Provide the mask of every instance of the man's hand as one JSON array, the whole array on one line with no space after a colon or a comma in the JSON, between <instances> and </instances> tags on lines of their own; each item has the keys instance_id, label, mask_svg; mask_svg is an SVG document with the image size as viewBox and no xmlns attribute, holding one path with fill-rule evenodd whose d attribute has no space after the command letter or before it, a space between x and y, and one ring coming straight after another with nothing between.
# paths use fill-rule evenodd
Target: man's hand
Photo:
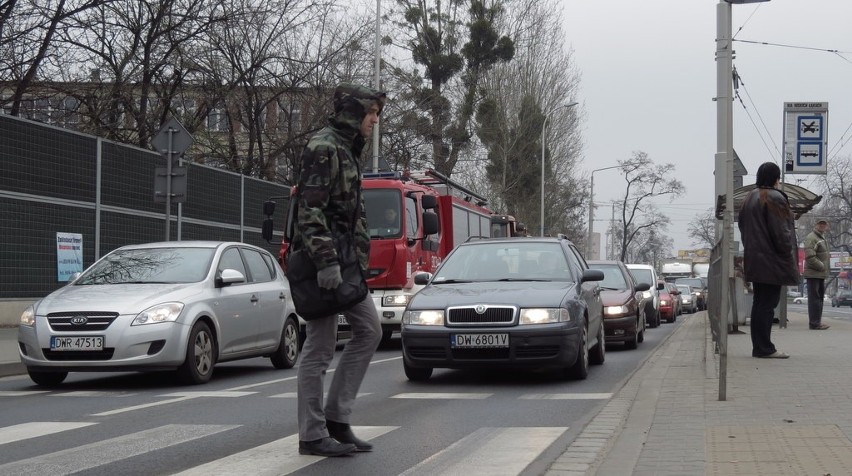
<instances>
[{"instance_id":1,"label":"man's hand","mask_svg":"<svg viewBox=\"0 0 852 476\"><path fill-rule=\"evenodd\" d=\"M333 265L318 271L317 278L318 285L322 288L333 290L337 288L342 283L342 279L339 265Z\"/></svg>"}]
</instances>

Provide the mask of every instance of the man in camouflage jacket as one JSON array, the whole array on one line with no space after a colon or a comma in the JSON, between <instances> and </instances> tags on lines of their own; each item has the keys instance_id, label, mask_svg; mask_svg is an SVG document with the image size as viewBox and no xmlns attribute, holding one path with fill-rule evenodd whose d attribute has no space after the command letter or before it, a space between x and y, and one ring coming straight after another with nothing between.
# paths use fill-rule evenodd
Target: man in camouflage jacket
<instances>
[{"instance_id":1,"label":"man in camouflage jacket","mask_svg":"<svg viewBox=\"0 0 852 476\"><path fill-rule=\"evenodd\" d=\"M334 92L334 113L329 119L329 124L312 137L302 154L299 184L300 195L292 248L306 247L318 271L317 281L321 288L335 289L342 281L333 238L352 232L364 277L367 271L370 243L366 227L361 190L361 173L358 161L366 141L371 135L386 98L385 93L350 84L340 84ZM354 451L371 451L372 445L355 437L349 424L352 406L373 354L378 346L382 333L380 322L371 298L368 294L364 300L344 313L352 329L352 338L347 344L335 372L326 400L323 405L323 377L333 358L336 344L337 316L333 315L308 321L298 374L299 453L325 456L341 456Z\"/></svg>"},{"instance_id":2,"label":"man in camouflage jacket","mask_svg":"<svg viewBox=\"0 0 852 476\"><path fill-rule=\"evenodd\" d=\"M819 219L816 224L813 231L806 236L803 243L805 255L804 271L803 275L807 283L809 328L813 330L824 330L830 327L821 322L823 310L825 291L825 281L829 276L829 247L824 235L829 226L827 220Z\"/></svg>"}]
</instances>

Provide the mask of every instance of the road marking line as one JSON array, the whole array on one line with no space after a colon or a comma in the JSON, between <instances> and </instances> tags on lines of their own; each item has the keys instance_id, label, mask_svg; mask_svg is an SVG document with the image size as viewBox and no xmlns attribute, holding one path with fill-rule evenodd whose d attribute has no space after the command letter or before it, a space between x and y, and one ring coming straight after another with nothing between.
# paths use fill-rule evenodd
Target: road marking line
<instances>
[{"instance_id":1,"label":"road marking line","mask_svg":"<svg viewBox=\"0 0 852 476\"><path fill-rule=\"evenodd\" d=\"M93 422L30 422L21 424L14 425L0 429L0 445L22 440L33 438L75 429L97 424Z\"/></svg>"},{"instance_id":2,"label":"road marking line","mask_svg":"<svg viewBox=\"0 0 852 476\"><path fill-rule=\"evenodd\" d=\"M292 376L290 377L282 378L250 384L234 387L224 390L227 391L236 391L268 385L287 381L296 380L298 376ZM373 364L383 363L400 360L402 356L389 358L369 362L371 366ZM336 368L327 370L327 374L335 372Z\"/></svg>"},{"instance_id":3,"label":"road marking line","mask_svg":"<svg viewBox=\"0 0 852 476\"><path fill-rule=\"evenodd\" d=\"M555 393L551 394L527 394L523 395L518 399L531 400L607 400L612 398L613 393Z\"/></svg>"},{"instance_id":4,"label":"road marking line","mask_svg":"<svg viewBox=\"0 0 852 476\"><path fill-rule=\"evenodd\" d=\"M298 395L297 392L286 392L280 394L272 395L268 398L297 398ZM358 393L355 398L359 398L373 394L371 393Z\"/></svg>"},{"instance_id":5,"label":"road marking line","mask_svg":"<svg viewBox=\"0 0 852 476\"><path fill-rule=\"evenodd\" d=\"M179 392L157 395L161 397L225 397L229 398L240 397L256 394L258 392L242 392L225 390L223 391L199 391Z\"/></svg>"},{"instance_id":6,"label":"road marking line","mask_svg":"<svg viewBox=\"0 0 852 476\"><path fill-rule=\"evenodd\" d=\"M51 391L46 390L44 391L0 391L0 397L12 397L27 396L41 394L45 393L49 393Z\"/></svg>"},{"instance_id":7,"label":"road marking line","mask_svg":"<svg viewBox=\"0 0 852 476\"><path fill-rule=\"evenodd\" d=\"M180 397L168 400L164 400L133 406L121 408L104 412L93 414L90 416L108 416L137 410L147 408L179 402L193 399L197 397Z\"/></svg>"},{"instance_id":8,"label":"road marking line","mask_svg":"<svg viewBox=\"0 0 852 476\"><path fill-rule=\"evenodd\" d=\"M1 465L0 474L69 474L83 471L154 451L205 437L239 427L239 425L179 425L173 424L159 427L39 456Z\"/></svg>"},{"instance_id":9,"label":"road marking line","mask_svg":"<svg viewBox=\"0 0 852 476\"><path fill-rule=\"evenodd\" d=\"M248 474L255 476L272 476L288 474L327 458L316 456L298 454L298 434L296 434L219 459L197 466L176 474L175 476L207 476L213 474L220 476L242 476ZM398 428L394 426L354 426L353 430L360 438L371 440Z\"/></svg>"},{"instance_id":10,"label":"road marking line","mask_svg":"<svg viewBox=\"0 0 852 476\"><path fill-rule=\"evenodd\" d=\"M519 474L548 447L568 429L567 427L530 427L526 428L482 428L468 435L442 451L433 455L405 472L401 475L444 475L491 476L497 474Z\"/></svg>"},{"instance_id":11,"label":"road marking line","mask_svg":"<svg viewBox=\"0 0 852 476\"><path fill-rule=\"evenodd\" d=\"M135 395L135 393L110 391L68 391L70 392L51 393L50 397L125 397Z\"/></svg>"},{"instance_id":12,"label":"road marking line","mask_svg":"<svg viewBox=\"0 0 852 476\"><path fill-rule=\"evenodd\" d=\"M437 393L421 392L419 393L403 393L392 396L389 398L410 399L483 399L491 397L493 393Z\"/></svg>"}]
</instances>

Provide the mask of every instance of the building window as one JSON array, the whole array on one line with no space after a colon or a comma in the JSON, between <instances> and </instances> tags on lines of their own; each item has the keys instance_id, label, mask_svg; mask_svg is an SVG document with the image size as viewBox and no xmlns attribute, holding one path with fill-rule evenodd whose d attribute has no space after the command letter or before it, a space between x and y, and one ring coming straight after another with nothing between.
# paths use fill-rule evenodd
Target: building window
<instances>
[{"instance_id":1,"label":"building window","mask_svg":"<svg viewBox=\"0 0 852 476\"><path fill-rule=\"evenodd\" d=\"M220 103L211 108L207 116L207 130L214 132L227 132L229 129L228 116L224 104Z\"/></svg>"}]
</instances>

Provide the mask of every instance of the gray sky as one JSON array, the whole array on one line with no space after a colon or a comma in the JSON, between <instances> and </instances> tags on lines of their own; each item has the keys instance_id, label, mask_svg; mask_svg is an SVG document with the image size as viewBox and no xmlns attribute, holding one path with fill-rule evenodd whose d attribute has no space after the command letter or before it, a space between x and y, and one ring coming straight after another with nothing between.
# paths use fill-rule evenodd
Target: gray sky
<instances>
[{"instance_id":1,"label":"gray sky","mask_svg":"<svg viewBox=\"0 0 852 476\"><path fill-rule=\"evenodd\" d=\"M666 198L654 202L673 219L670 234L674 241L674 250L695 248L686 231L691 218L714 204L714 155L716 151L716 69L715 56L717 0L563 0L564 29L582 77L579 99L584 111L585 164L587 171L613 165L637 150L645 151L657 164L672 163L687 193L671 205ZM796 46L792 48L734 42L734 65L743 80L733 106L734 147L748 171L744 184L753 183L757 166L766 161L781 162L783 105L784 101L827 101L829 105L828 126L828 159L852 156L852 108L852 34L848 33L852 18L852 0L773 0L763 3L732 5L734 39ZM595 231L604 232L611 213L609 202L623 193L624 182L617 170L595 172ZM798 185L817 190L818 175L787 175L787 182L806 179ZM838 50L840 54L806 49Z\"/></svg>"}]
</instances>

